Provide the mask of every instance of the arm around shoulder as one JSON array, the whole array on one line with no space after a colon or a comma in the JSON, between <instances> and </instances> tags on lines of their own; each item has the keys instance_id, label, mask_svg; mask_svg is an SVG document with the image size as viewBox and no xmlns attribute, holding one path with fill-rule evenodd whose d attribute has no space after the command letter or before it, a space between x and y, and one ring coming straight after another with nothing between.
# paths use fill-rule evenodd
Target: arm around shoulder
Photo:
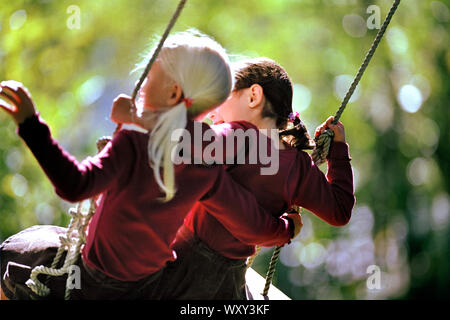
<instances>
[{"instance_id":1,"label":"arm around shoulder","mask_svg":"<svg viewBox=\"0 0 450 320\"><path fill-rule=\"evenodd\" d=\"M289 221L284 217L274 217L262 207L259 204L253 194L238 183L237 184L221 166L221 171L216 182L214 189L202 202L206 209L234 236L241 241L248 244L256 244L268 246L285 244L290 240L292 231L289 225Z\"/></svg>"}]
</instances>

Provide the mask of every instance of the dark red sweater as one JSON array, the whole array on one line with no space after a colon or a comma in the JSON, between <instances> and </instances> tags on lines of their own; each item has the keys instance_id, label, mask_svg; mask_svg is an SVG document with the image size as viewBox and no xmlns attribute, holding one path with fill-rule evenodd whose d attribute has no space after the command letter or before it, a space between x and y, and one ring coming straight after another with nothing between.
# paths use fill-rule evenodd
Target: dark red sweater
<instances>
[{"instance_id":1,"label":"dark red sweater","mask_svg":"<svg viewBox=\"0 0 450 320\"><path fill-rule=\"evenodd\" d=\"M277 216L293 205L299 206L307 209L330 224L336 226L343 226L349 221L355 201L353 186L353 178L348 145L341 142L332 142L328 158L328 170L326 175L314 164L309 154L288 146L279 152L279 169L276 175L261 175L260 171L261 165L243 164L228 166L228 171L233 178L253 193L261 205L268 211ZM184 225L192 231L212 249L227 257L236 259L251 256L255 251L255 247L239 240L215 217L213 213L198 202L185 220ZM226 136L230 133L230 129L257 130L256 126L244 121L240 121L216 126L212 126L218 134ZM275 245L276 239L272 238L270 234L265 234L265 241L259 241L262 245L270 246ZM182 245L183 239L177 238L174 246ZM225 155L229 157L234 155Z\"/></svg>"},{"instance_id":2,"label":"dark red sweater","mask_svg":"<svg viewBox=\"0 0 450 320\"><path fill-rule=\"evenodd\" d=\"M177 193L171 201L164 203L157 199L164 196L154 178L153 171L149 166L147 151L149 135L135 131L121 130L108 145L96 157L89 157L80 163L63 149L59 145L51 136L49 127L37 115L28 119L19 126L18 133L24 140L53 184L58 195L69 201L74 202L89 198L102 193L102 199L88 229L87 241L82 253L83 258L88 265L116 279L124 281L136 281L158 270L175 257L170 246L187 213L197 201L201 201L220 223L227 227L239 241L255 243L269 234L281 244L287 243L291 235L288 221L284 219L275 219L260 207L252 194L233 181L222 166L188 165L176 165L175 170ZM188 121L187 131L193 132L193 121ZM209 129L208 125L203 125L204 130Z\"/></svg>"}]
</instances>

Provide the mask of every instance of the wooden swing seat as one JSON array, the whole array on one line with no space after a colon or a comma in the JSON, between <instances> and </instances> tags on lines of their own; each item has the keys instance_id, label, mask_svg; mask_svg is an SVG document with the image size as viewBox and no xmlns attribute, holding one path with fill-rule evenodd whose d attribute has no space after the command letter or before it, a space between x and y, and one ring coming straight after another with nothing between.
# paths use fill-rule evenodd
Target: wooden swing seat
<instances>
[{"instance_id":1,"label":"wooden swing seat","mask_svg":"<svg viewBox=\"0 0 450 320\"><path fill-rule=\"evenodd\" d=\"M291 300L289 297L273 285L271 283L269 292L266 296L262 294L266 281L267 280L252 268L248 268L246 274L246 280L247 288L246 286L247 296L247 300Z\"/></svg>"}]
</instances>

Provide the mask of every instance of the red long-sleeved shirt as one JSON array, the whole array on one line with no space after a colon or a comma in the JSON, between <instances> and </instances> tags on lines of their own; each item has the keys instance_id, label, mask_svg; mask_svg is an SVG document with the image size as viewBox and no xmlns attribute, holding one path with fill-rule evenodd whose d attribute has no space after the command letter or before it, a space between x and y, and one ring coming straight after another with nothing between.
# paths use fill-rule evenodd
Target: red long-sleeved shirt
<instances>
[{"instance_id":1,"label":"red long-sleeved shirt","mask_svg":"<svg viewBox=\"0 0 450 320\"><path fill-rule=\"evenodd\" d=\"M171 201L162 203L159 199L164 196L154 178L153 170L149 165L147 149L149 135L137 131L123 130L116 134L112 141L95 157L89 157L80 163L63 149L59 145L51 136L50 128L36 115L27 120L19 126L18 132L30 149L54 186L57 194L68 201L74 202L89 198L102 193L102 199L89 225L87 240L82 252L83 258L88 265L116 279L124 281L136 281L160 269L167 261L175 259L170 246L185 216L197 201L201 201L214 215L220 223L227 226L240 241L252 243L269 233L282 244L288 241L291 235L288 221L284 218L276 219L272 217L259 206L253 195L231 179L222 166L188 165L183 164L175 166L177 192ZM192 133L194 121L189 121L186 129ZM203 125L203 130L209 129L208 125Z\"/></svg>"},{"instance_id":2,"label":"red long-sleeved shirt","mask_svg":"<svg viewBox=\"0 0 450 320\"><path fill-rule=\"evenodd\" d=\"M246 164L230 165L227 170L233 178L253 193L261 205L268 211L275 215L279 215L294 204L309 210L320 218L332 225L337 226L345 225L350 219L355 200L353 186L353 176L350 159L348 144L340 142L332 142L328 158L328 170L326 176L313 162L311 158L307 153L288 146L283 150L279 150L279 171L274 175L260 175L261 164L249 164L247 153ZM236 259L251 256L255 251L255 246L242 242L231 234L224 225L214 217L213 213L200 203L197 203L185 219L184 225L193 232L212 249L227 257ZM218 135L227 136L234 130L258 130L253 124L242 121L213 126ZM276 245L270 234L266 234L266 240L259 243L268 246ZM175 247L185 240L178 237L174 243ZM223 157L231 157L236 156L228 154ZM271 140L266 138L269 145Z\"/></svg>"}]
</instances>

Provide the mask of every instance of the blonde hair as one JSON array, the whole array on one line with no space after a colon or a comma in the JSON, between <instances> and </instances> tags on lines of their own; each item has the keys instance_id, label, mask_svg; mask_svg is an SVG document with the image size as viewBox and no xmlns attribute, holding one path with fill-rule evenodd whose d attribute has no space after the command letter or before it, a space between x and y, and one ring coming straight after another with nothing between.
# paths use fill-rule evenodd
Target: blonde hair
<instances>
[{"instance_id":1,"label":"blonde hair","mask_svg":"<svg viewBox=\"0 0 450 320\"><path fill-rule=\"evenodd\" d=\"M232 86L232 79L229 60L224 48L211 38L194 30L187 31L175 34L167 38L158 58L162 68L169 78L181 86L183 93L183 97L189 99L193 103L188 109L184 100L159 116L156 124L151 132L148 147L148 152L150 164L153 168L156 181L166 195L165 200L169 201L176 193L174 167L171 157L172 152L181 136L177 137L172 134L177 129L184 129L187 123L188 113L193 117L221 104L230 94ZM160 168L164 170L161 178Z\"/></svg>"}]
</instances>

